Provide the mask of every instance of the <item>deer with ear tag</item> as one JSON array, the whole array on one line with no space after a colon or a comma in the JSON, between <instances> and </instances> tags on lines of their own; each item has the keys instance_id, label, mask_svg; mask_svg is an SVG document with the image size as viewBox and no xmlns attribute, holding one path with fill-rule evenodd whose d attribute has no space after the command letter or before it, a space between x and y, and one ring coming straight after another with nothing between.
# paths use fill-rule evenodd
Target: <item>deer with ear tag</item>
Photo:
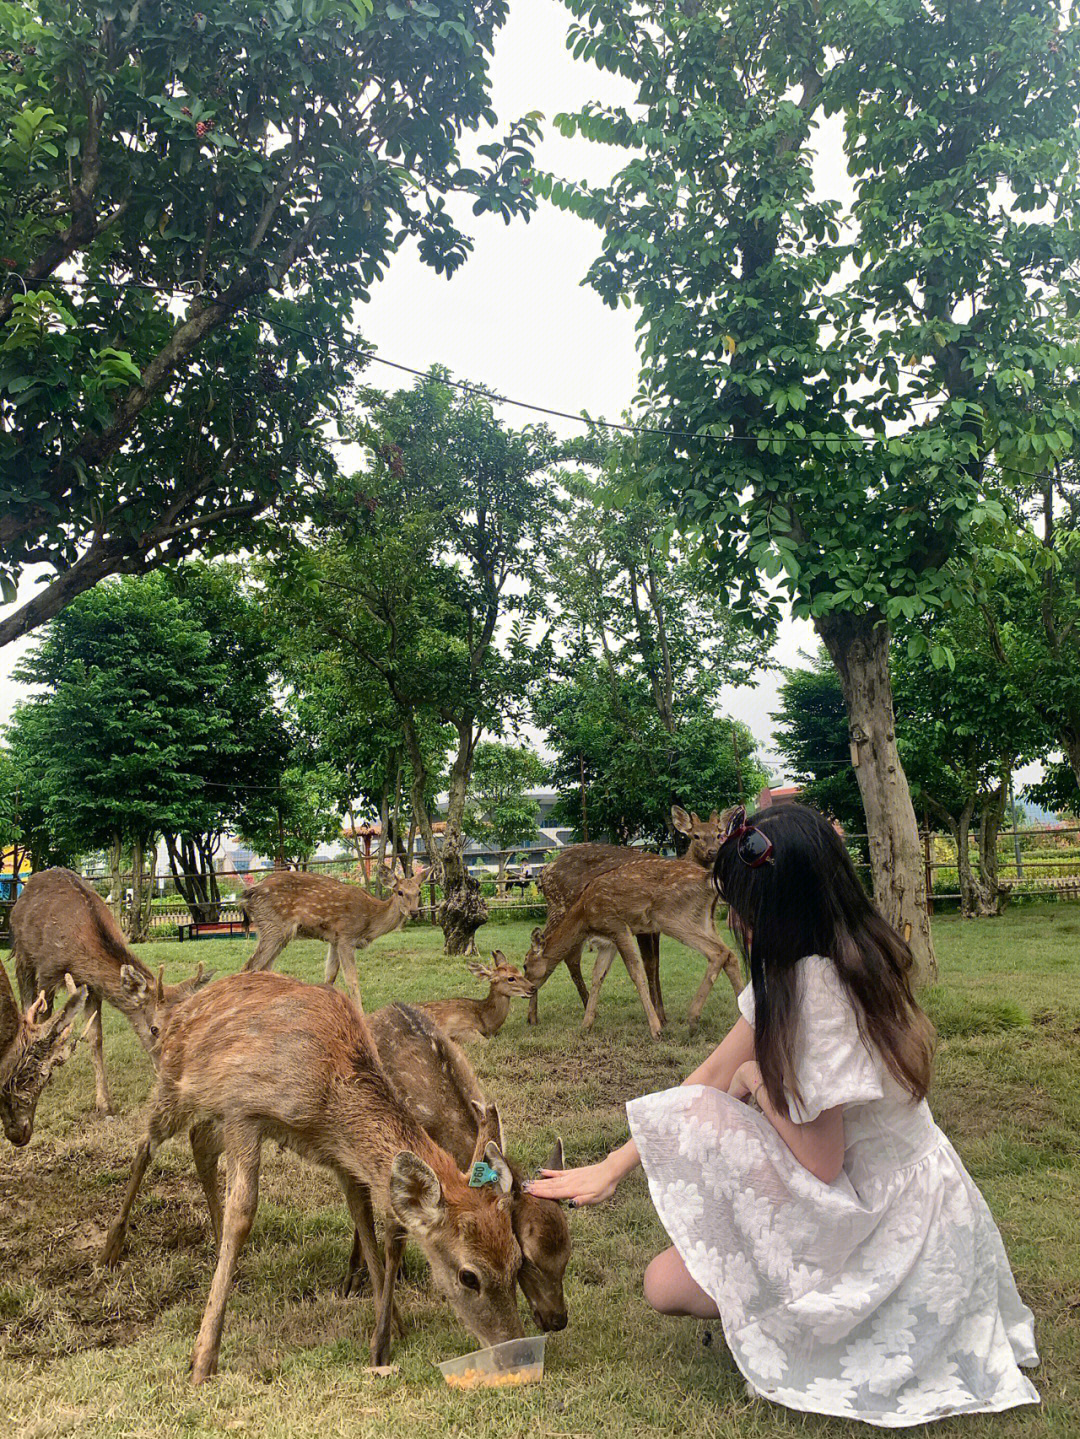
<instances>
[{"instance_id":1,"label":"deer with ear tag","mask_svg":"<svg viewBox=\"0 0 1080 1439\"><path fill-rule=\"evenodd\" d=\"M215 1372L227 1298L257 1209L261 1148L271 1138L332 1172L342 1186L374 1285L376 1316L371 1348L373 1364L386 1364L395 1316L393 1294L405 1235L415 1241L428 1259L434 1279L463 1325L485 1346L523 1335L515 1288L521 1256L511 1225L512 1174L497 1145L487 1142L482 1159L493 1177L480 1188L471 1187L454 1160L413 1118L385 1074L364 1018L345 994L274 973L239 973L192 997L175 1015L164 1036L146 1137L139 1147L124 1204L109 1233L101 1259L110 1266L119 1259L133 1205L148 1164L161 1143L186 1128L219 1243L218 1262L192 1359L192 1381L199 1384ZM385 1262L380 1259L374 1224L374 1208L386 1217ZM218 1157L223 1149L228 1163L224 1204L219 1190Z\"/></svg>"},{"instance_id":2,"label":"deer with ear tag","mask_svg":"<svg viewBox=\"0 0 1080 1439\"><path fill-rule=\"evenodd\" d=\"M386 1073L412 1115L467 1173L492 1141L505 1153L498 1110L487 1099L465 1054L419 1006L393 1003L368 1016L368 1025ZM540 1328L558 1331L566 1326L567 1314L563 1280L572 1249L569 1227L559 1204L530 1194L525 1188L520 1174L512 1164L513 1182L510 1211L512 1227L523 1257L517 1281ZM355 1236L345 1293L357 1288L362 1270L360 1236ZM564 1168L561 1138L544 1168L552 1170Z\"/></svg>"},{"instance_id":3,"label":"deer with ear tag","mask_svg":"<svg viewBox=\"0 0 1080 1439\"><path fill-rule=\"evenodd\" d=\"M112 1114L104 1064L101 1008L105 1000L124 1015L153 1061L158 1042L173 1009L212 977L199 965L195 977L174 986L164 985L162 969L156 977L128 946L111 911L92 887L72 871L55 867L30 876L11 912L14 965L24 1008L42 991L46 998L45 1013L51 1013L53 997L69 972L77 985L87 986L92 1021L86 1032L95 1069L95 1100L98 1113Z\"/></svg>"}]
</instances>

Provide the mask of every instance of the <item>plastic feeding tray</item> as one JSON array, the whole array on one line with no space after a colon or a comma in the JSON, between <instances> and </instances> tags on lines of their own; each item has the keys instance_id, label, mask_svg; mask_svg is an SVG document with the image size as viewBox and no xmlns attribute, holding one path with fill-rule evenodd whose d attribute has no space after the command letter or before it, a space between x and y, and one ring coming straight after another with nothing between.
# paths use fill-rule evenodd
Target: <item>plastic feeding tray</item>
<instances>
[{"instance_id":1,"label":"plastic feeding tray","mask_svg":"<svg viewBox=\"0 0 1080 1439\"><path fill-rule=\"evenodd\" d=\"M536 1336L512 1340L437 1364L447 1384L453 1388L462 1389L508 1387L538 1382L543 1378L546 1334Z\"/></svg>"}]
</instances>

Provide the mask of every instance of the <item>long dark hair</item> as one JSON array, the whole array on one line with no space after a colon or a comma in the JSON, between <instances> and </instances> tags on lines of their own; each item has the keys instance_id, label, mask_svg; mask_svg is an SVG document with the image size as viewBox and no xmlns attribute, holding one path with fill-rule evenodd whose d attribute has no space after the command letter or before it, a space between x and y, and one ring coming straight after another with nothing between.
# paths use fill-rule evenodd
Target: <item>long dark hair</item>
<instances>
[{"instance_id":1,"label":"long dark hair","mask_svg":"<svg viewBox=\"0 0 1080 1439\"><path fill-rule=\"evenodd\" d=\"M732 835L721 846L713 869L717 890L729 906L731 922L749 965L755 1001L755 1053L768 1095L778 1112L788 1113L785 1091L802 1101L792 1068L798 1011L796 964L807 955L829 958L853 1003L862 1037L876 1048L897 1082L917 1100L924 1098L930 1085L934 1032L912 994L913 955L908 945L884 919L866 893L843 842L823 814L807 806L788 804L764 809L746 820L773 842L772 856L757 868L740 860L738 836Z\"/></svg>"}]
</instances>

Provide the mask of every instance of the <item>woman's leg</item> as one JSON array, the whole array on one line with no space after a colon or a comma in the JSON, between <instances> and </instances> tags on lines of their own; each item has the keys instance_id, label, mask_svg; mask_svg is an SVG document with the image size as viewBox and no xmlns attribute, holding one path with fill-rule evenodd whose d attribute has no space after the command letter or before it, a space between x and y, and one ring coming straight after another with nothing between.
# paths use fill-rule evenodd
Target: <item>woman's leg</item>
<instances>
[{"instance_id":1,"label":"woman's leg","mask_svg":"<svg viewBox=\"0 0 1080 1439\"><path fill-rule=\"evenodd\" d=\"M676 1249L670 1247L651 1260L644 1277L644 1294L648 1303L660 1313L715 1320L720 1315L716 1303L691 1277Z\"/></svg>"}]
</instances>

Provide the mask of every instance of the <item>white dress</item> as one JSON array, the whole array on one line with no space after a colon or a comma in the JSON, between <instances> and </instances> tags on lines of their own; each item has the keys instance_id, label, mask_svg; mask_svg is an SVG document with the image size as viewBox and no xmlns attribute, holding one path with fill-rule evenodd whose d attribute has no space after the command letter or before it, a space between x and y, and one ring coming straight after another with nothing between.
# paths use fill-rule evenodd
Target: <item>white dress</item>
<instances>
[{"instance_id":1,"label":"white dress","mask_svg":"<svg viewBox=\"0 0 1080 1439\"><path fill-rule=\"evenodd\" d=\"M1019 1298L998 1230L986 1204L925 1102L915 1104L860 1036L854 1010L831 961L811 955L798 965L800 1004L794 1069L804 1103L789 1102L792 1120L806 1123L827 1108L843 1104L846 1145L843 1173L829 1186L804 1169L760 1111L710 1087L687 1086L635 1099L626 1108L658 1214L692 1277L717 1302L728 1344L741 1373L762 1396L799 1410L858 1419L887 1428L913 1425L960 1413L997 1411L1040 1401L1037 1391L1017 1366L1037 1364L1032 1315ZM753 1025L754 995L748 986L738 1001L742 1015Z\"/></svg>"}]
</instances>

